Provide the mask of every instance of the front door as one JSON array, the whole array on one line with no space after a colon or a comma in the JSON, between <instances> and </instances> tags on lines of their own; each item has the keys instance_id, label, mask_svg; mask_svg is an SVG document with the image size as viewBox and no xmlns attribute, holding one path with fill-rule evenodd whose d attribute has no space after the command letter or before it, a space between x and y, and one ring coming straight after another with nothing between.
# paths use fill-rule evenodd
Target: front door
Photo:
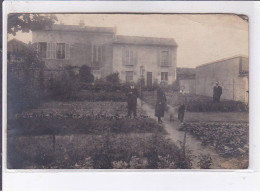
<instances>
[{"instance_id":1,"label":"front door","mask_svg":"<svg viewBox=\"0 0 260 194\"><path fill-rule=\"evenodd\" d=\"M152 86L152 72L147 72L147 86Z\"/></svg>"}]
</instances>

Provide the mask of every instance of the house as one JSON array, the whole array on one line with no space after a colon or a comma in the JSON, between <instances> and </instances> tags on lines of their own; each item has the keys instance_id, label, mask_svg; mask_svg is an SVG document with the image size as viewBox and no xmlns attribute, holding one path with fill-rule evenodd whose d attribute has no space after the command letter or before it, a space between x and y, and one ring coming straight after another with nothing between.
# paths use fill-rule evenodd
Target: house
<instances>
[{"instance_id":1,"label":"house","mask_svg":"<svg viewBox=\"0 0 260 194\"><path fill-rule=\"evenodd\" d=\"M23 63L24 61L25 52L28 50L28 44L25 43L21 41L16 39L11 39L13 40L8 41L7 46L7 57L8 63L9 65L14 64Z\"/></svg>"},{"instance_id":2,"label":"house","mask_svg":"<svg viewBox=\"0 0 260 194\"><path fill-rule=\"evenodd\" d=\"M248 103L249 83L249 64L248 57L240 56L236 56L224 59L223 59L198 66L196 69L196 94L200 95L211 96L213 95L213 88L216 82L219 82L222 88L222 94L221 98L229 100L241 101L247 103Z\"/></svg>"},{"instance_id":3,"label":"house","mask_svg":"<svg viewBox=\"0 0 260 194\"><path fill-rule=\"evenodd\" d=\"M142 78L147 86L152 86L154 82L160 83L161 81L171 85L176 78L175 74L176 68L176 55L177 45L173 39L159 38L148 37L126 36L116 36L113 45L113 65L114 71L118 71L120 76L120 80L131 81L136 82Z\"/></svg>"},{"instance_id":4,"label":"house","mask_svg":"<svg viewBox=\"0 0 260 194\"><path fill-rule=\"evenodd\" d=\"M196 93L196 83L195 79L196 75L196 69L194 68L177 68L177 70L176 75L178 84L180 89L182 89L185 93L194 94Z\"/></svg>"},{"instance_id":5,"label":"house","mask_svg":"<svg viewBox=\"0 0 260 194\"><path fill-rule=\"evenodd\" d=\"M136 82L142 78L145 80L146 85L152 85L153 83L162 81L171 84L176 78L176 59L177 45L173 39L146 37L124 36L116 35L116 31L115 28L105 27L89 27L82 25L78 26L72 25L54 24L51 29L38 30L32 32L32 40L37 46L37 51L44 61L47 68L52 70L63 68L68 65L79 68L84 65L91 67L92 73L96 79L104 77L114 72L118 72L122 82Z\"/></svg>"}]
</instances>

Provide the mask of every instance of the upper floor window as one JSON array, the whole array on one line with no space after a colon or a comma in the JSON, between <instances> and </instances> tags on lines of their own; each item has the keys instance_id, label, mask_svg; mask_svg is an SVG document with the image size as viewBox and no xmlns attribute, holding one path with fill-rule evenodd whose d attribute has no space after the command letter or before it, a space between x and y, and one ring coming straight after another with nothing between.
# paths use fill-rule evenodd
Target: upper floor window
<instances>
[{"instance_id":1,"label":"upper floor window","mask_svg":"<svg viewBox=\"0 0 260 194\"><path fill-rule=\"evenodd\" d=\"M168 81L168 72L161 72L161 81Z\"/></svg>"},{"instance_id":2,"label":"upper floor window","mask_svg":"<svg viewBox=\"0 0 260 194\"><path fill-rule=\"evenodd\" d=\"M129 49L125 49L124 51L123 49L122 61L123 59L123 65L128 66L132 66L137 65L138 61L138 59L137 52Z\"/></svg>"},{"instance_id":3,"label":"upper floor window","mask_svg":"<svg viewBox=\"0 0 260 194\"><path fill-rule=\"evenodd\" d=\"M101 63L103 60L103 56L104 52L103 54L103 49L102 45L93 45L92 50L92 62L95 63Z\"/></svg>"},{"instance_id":4,"label":"upper floor window","mask_svg":"<svg viewBox=\"0 0 260 194\"><path fill-rule=\"evenodd\" d=\"M65 43L61 43L47 42L40 42L37 44L37 48L38 54L39 54L41 58L52 59L69 59L70 57L70 45Z\"/></svg>"},{"instance_id":5,"label":"upper floor window","mask_svg":"<svg viewBox=\"0 0 260 194\"><path fill-rule=\"evenodd\" d=\"M47 43L45 42L39 42L38 47L38 52L40 57L42 58L46 58L47 56Z\"/></svg>"},{"instance_id":6,"label":"upper floor window","mask_svg":"<svg viewBox=\"0 0 260 194\"><path fill-rule=\"evenodd\" d=\"M65 59L65 43L57 43L56 48L56 58L59 59Z\"/></svg>"},{"instance_id":7,"label":"upper floor window","mask_svg":"<svg viewBox=\"0 0 260 194\"><path fill-rule=\"evenodd\" d=\"M169 51L161 51L160 56L160 60L161 64L159 65L164 66L169 66Z\"/></svg>"}]
</instances>

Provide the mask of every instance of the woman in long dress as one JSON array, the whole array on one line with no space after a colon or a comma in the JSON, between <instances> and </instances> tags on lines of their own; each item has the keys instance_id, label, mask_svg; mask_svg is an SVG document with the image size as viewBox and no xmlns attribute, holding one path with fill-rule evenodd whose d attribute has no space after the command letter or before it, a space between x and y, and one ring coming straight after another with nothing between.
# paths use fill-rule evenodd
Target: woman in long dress
<instances>
[{"instance_id":1,"label":"woman in long dress","mask_svg":"<svg viewBox=\"0 0 260 194\"><path fill-rule=\"evenodd\" d=\"M161 118L164 117L164 113L166 106L166 98L165 93L161 87L159 86L157 89L157 97L155 109L155 116L158 117L158 123L161 124L162 122Z\"/></svg>"}]
</instances>

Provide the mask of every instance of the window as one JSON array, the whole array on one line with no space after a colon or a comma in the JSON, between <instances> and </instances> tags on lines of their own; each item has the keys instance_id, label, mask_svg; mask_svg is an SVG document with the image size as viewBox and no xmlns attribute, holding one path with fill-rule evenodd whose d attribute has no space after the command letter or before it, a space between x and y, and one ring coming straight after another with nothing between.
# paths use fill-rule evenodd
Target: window
<instances>
[{"instance_id":1,"label":"window","mask_svg":"<svg viewBox=\"0 0 260 194\"><path fill-rule=\"evenodd\" d=\"M56 48L56 58L59 59L65 59L65 43L57 43Z\"/></svg>"},{"instance_id":2,"label":"window","mask_svg":"<svg viewBox=\"0 0 260 194\"><path fill-rule=\"evenodd\" d=\"M124 51L123 49L123 53L122 57L123 61L123 65L128 66L132 66L137 65L138 61L137 52L132 50L126 49Z\"/></svg>"},{"instance_id":3,"label":"window","mask_svg":"<svg viewBox=\"0 0 260 194\"><path fill-rule=\"evenodd\" d=\"M46 58L47 56L47 43L45 42L39 42L38 45L38 53L41 58Z\"/></svg>"},{"instance_id":4,"label":"window","mask_svg":"<svg viewBox=\"0 0 260 194\"><path fill-rule=\"evenodd\" d=\"M168 72L161 72L161 81L168 81Z\"/></svg>"},{"instance_id":5,"label":"window","mask_svg":"<svg viewBox=\"0 0 260 194\"><path fill-rule=\"evenodd\" d=\"M130 82L133 81L133 71L126 71L126 82Z\"/></svg>"},{"instance_id":6,"label":"window","mask_svg":"<svg viewBox=\"0 0 260 194\"><path fill-rule=\"evenodd\" d=\"M102 58L103 54L103 50L101 45L94 45L92 48L92 62L95 63L101 63L103 60L103 56Z\"/></svg>"},{"instance_id":7,"label":"window","mask_svg":"<svg viewBox=\"0 0 260 194\"><path fill-rule=\"evenodd\" d=\"M160 60L161 58L161 66L169 66L169 51L161 51Z\"/></svg>"},{"instance_id":8,"label":"window","mask_svg":"<svg viewBox=\"0 0 260 194\"><path fill-rule=\"evenodd\" d=\"M55 59L56 57L56 44L52 42L48 42L50 43L47 43L47 58L50 59Z\"/></svg>"}]
</instances>

